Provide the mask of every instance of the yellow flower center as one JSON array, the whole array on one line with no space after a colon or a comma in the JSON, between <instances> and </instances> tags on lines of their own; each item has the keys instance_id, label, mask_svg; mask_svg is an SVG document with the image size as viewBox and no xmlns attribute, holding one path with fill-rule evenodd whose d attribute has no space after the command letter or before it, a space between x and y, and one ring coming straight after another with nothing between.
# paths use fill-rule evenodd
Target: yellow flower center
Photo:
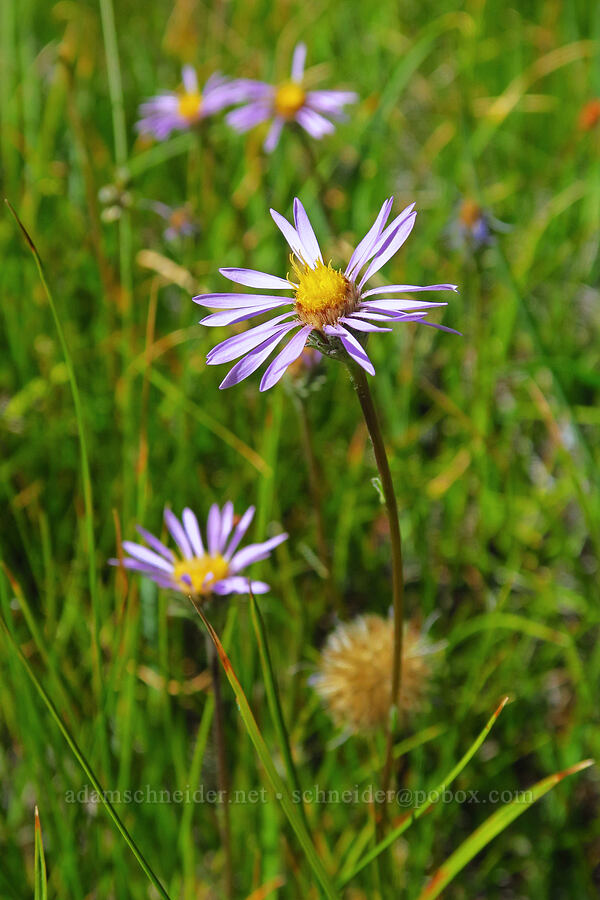
<instances>
[{"instance_id":1,"label":"yellow flower center","mask_svg":"<svg viewBox=\"0 0 600 900\"><path fill-rule=\"evenodd\" d=\"M302 321L320 330L326 325L334 325L341 316L348 315L357 308L357 295L354 285L337 269L318 261L314 269L308 266L299 266L292 258L292 264L299 283L295 291L295 305L298 315Z\"/></svg>"},{"instance_id":2,"label":"yellow flower center","mask_svg":"<svg viewBox=\"0 0 600 900\"><path fill-rule=\"evenodd\" d=\"M202 97L200 93L196 92L182 94L178 103L178 114L189 122L195 122L199 117L202 106Z\"/></svg>"},{"instance_id":3,"label":"yellow flower center","mask_svg":"<svg viewBox=\"0 0 600 900\"><path fill-rule=\"evenodd\" d=\"M286 119L292 119L305 103L306 94L302 86L294 82L287 82L277 86L275 94L274 105L276 113Z\"/></svg>"},{"instance_id":4,"label":"yellow flower center","mask_svg":"<svg viewBox=\"0 0 600 900\"><path fill-rule=\"evenodd\" d=\"M212 585L226 577L228 573L228 563L221 555L212 556L206 555L201 557L180 560L175 563L173 574L174 580L180 584L184 592L192 592L197 595L205 595L210 594Z\"/></svg>"}]
</instances>

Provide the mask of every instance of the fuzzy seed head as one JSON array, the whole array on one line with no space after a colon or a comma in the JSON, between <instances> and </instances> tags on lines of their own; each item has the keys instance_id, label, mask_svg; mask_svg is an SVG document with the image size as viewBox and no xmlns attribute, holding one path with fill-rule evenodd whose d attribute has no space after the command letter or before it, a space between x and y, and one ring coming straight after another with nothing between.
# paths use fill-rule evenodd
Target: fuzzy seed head
<instances>
[{"instance_id":1,"label":"fuzzy seed head","mask_svg":"<svg viewBox=\"0 0 600 900\"><path fill-rule=\"evenodd\" d=\"M384 726L388 719L390 708L394 637L394 624L392 619L369 614L337 627L330 635L322 652L317 674L312 683L324 701L330 715L337 725L355 733L365 733ZM399 705L400 718L404 719L421 704L430 673L430 667L425 655L427 648L417 624L411 622L405 626L403 646L402 681Z\"/></svg>"}]
</instances>

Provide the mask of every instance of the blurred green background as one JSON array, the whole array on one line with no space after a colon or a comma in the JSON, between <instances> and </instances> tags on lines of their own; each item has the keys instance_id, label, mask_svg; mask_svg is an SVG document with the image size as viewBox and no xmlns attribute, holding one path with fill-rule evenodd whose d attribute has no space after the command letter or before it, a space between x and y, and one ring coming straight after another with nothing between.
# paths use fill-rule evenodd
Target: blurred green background
<instances>
[{"instance_id":1,"label":"blurred green background","mask_svg":"<svg viewBox=\"0 0 600 900\"><path fill-rule=\"evenodd\" d=\"M164 504L193 507L203 519L213 501L258 506L253 541L284 525L291 537L271 561L254 568L274 589L261 601L302 783L346 787L362 780L379 748L363 738L341 742L307 683L324 637L336 621L367 610L385 614L390 604L389 544L370 451L352 388L341 366L326 364L299 399L288 382L261 396L256 375L227 393L217 390L226 369L204 367L205 351L232 331L201 329L193 292L224 289L217 267L240 265L286 273L286 249L267 211L270 205L289 216L296 193L306 205L328 257L341 262L392 192L398 209L415 200L420 216L406 247L384 270L390 282L457 282L461 291L435 319L464 333L462 338L409 324L369 342L377 374L371 385L380 408L401 512L409 613L428 623L433 641L445 641L426 706L405 731L419 745L404 757L399 780L414 791L434 786L470 744L504 693L514 699L457 785L461 789L513 791L600 751L598 706L600 506L598 496L600 109L600 6L582 2L344 2L120 3L112 24L109 4L3 0L0 9L0 138L2 188L37 243L74 361L89 446L95 551L87 539L76 419L63 354L33 261L7 210L0 219L1 613L106 788L171 790L216 782L211 742L202 754L207 690L204 636L183 605L133 576L126 586L106 564L121 535L133 539L135 521L159 534ZM0 897L33 895L33 806L40 807L51 897L152 897L143 874L98 804L66 801L87 783L4 635L0 633ZM356 89L361 100L333 136L307 149L289 129L270 158L262 154L263 129L237 136L218 116L199 131L153 146L134 135L138 104L149 95L177 87L183 61L196 65L202 79L217 69L232 77L285 78L296 41L307 42L309 74L322 86ZM594 898L600 883L599 782L594 767L557 787L477 857L448 889L449 898ZM223 853L211 804L120 805L120 813L174 898L223 897ZM281 876L280 897L318 896L276 802L235 807L232 820L239 898ZM397 842L397 896L417 897L428 876L492 810L484 805L452 803L437 807ZM231 605L229 653L270 746L276 751L245 599ZM365 807L314 806L307 811L322 856L334 870L369 825ZM227 687L227 724L234 788L261 787L259 766ZM197 226L195 236L168 243L152 202L187 207ZM502 224L488 247L461 239L466 200ZM332 576L326 579L319 557L318 514L302 447L307 421L317 464L319 505ZM369 869L345 893L353 899L377 896Z\"/></svg>"}]
</instances>

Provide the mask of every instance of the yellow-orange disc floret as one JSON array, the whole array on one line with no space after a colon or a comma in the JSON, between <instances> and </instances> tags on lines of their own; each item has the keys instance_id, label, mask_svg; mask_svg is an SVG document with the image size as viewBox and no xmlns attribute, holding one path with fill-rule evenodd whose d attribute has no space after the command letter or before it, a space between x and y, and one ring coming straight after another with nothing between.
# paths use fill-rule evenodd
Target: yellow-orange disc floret
<instances>
[{"instance_id":1,"label":"yellow-orange disc floret","mask_svg":"<svg viewBox=\"0 0 600 900\"><path fill-rule=\"evenodd\" d=\"M390 708L394 639L393 620L374 615L366 615L346 624L340 625L330 636L320 658L318 674L314 682L317 691L324 700L330 714L335 723L354 732L367 732L386 724ZM424 647L420 631L414 622L405 626L402 659L402 682L399 706L401 718L420 705L428 681L430 667L423 654Z\"/></svg>"},{"instance_id":2,"label":"yellow-orange disc floret","mask_svg":"<svg viewBox=\"0 0 600 900\"><path fill-rule=\"evenodd\" d=\"M202 557L194 557L190 559L180 560L175 563L173 573L174 580L180 584L186 592L191 590L195 595L205 595L210 594L212 585L226 577L228 573L228 563L221 555L211 556L207 555Z\"/></svg>"},{"instance_id":3,"label":"yellow-orange disc floret","mask_svg":"<svg viewBox=\"0 0 600 900\"><path fill-rule=\"evenodd\" d=\"M194 122L199 118L202 106L202 97L200 93L196 92L186 92L179 97L178 108L178 114L189 122Z\"/></svg>"},{"instance_id":4,"label":"yellow-orange disc floret","mask_svg":"<svg viewBox=\"0 0 600 900\"><path fill-rule=\"evenodd\" d=\"M327 266L318 260L315 267L299 266L292 258L292 265L298 279L298 286L295 291L295 305L298 316L303 322L320 330L326 325L334 325L341 316L347 316L357 308L357 294L354 285L345 277L341 271L333 268L330 262Z\"/></svg>"},{"instance_id":5,"label":"yellow-orange disc floret","mask_svg":"<svg viewBox=\"0 0 600 900\"><path fill-rule=\"evenodd\" d=\"M274 104L275 112L280 116L288 120L293 119L297 112L304 106L306 99L306 93L300 84L291 81L282 84L277 87L275 91Z\"/></svg>"}]
</instances>

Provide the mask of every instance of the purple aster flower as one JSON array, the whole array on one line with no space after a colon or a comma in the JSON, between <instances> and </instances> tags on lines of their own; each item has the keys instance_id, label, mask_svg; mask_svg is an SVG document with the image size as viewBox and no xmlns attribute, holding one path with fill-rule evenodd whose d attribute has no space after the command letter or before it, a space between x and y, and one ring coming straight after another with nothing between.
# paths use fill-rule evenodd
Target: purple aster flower
<instances>
[{"instance_id":1,"label":"purple aster flower","mask_svg":"<svg viewBox=\"0 0 600 900\"><path fill-rule=\"evenodd\" d=\"M245 132L264 121L273 120L264 145L265 152L272 152L277 144L285 122L297 122L312 138L320 139L336 129L330 119L341 121L344 117L343 107L358 100L357 93L337 90L307 90L303 84L306 47L305 43L299 43L294 49L290 79L276 86L261 81L241 80L234 83L245 96L246 103L226 116L227 121L237 132Z\"/></svg>"},{"instance_id":2,"label":"purple aster flower","mask_svg":"<svg viewBox=\"0 0 600 900\"><path fill-rule=\"evenodd\" d=\"M289 537L286 533L279 534L262 543L251 544L237 550L254 516L255 508L250 506L235 524L233 504L227 501L221 510L216 503L209 510L206 531L207 543L205 547L196 515L188 508L183 510L181 522L167 507L164 512L165 523L177 547L177 554L172 551L153 535L138 525L137 530L149 546L123 540L123 550L130 555L121 560L111 558L110 564L141 572L162 587L170 588L185 594L193 593L197 597L207 598L212 594L248 593L248 578L240 573L248 566L269 557L271 551ZM268 592L270 586L261 581L250 581L251 589L255 594Z\"/></svg>"},{"instance_id":3,"label":"purple aster flower","mask_svg":"<svg viewBox=\"0 0 600 900\"><path fill-rule=\"evenodd\" d=\"M150 135L159 140L166 140L174 130L189 130L202 119L218 112L227 106L239 101L243 97L238 89L232 88L232 82L224 77L214 73L206 83L202 92L199 86L196 72L192 66L184 66L182 70L183 91L177 92L166 92L153 97L140 105L140 119L136 124L136 128L142 135Z\"/></svg>"},{"instance_id":4,"label":"purple aster flower","mask_svg":"<svg viewBox=\"0 0 600 900\"><path fill-rule=\"evenodd\" d=\"M238 360L219 387L225 388L238 383L254 372L270 355L286 336L292 337L269 365L260 383L261 392L272 387L302 352L309 338L322 350L332 356L344 351L370 374L376 373L364 347L368 333L392 330L381 326L402 322L419 322L448 332L459 333L441 325L423 321L429 309L447 304L407 298L398 295L441 290L458 290L454 284L439 284L424 286L396 284L367 289L368 282L401 247L412 230L416 215L413 204L407 207L386 227L394 198L385 201L373 225L354 251L344 271L325 264L318 242L303 205L296 197L294 204L294 226L272 208L271 215L292 249L291 262L297 281L250 269L224 268L219 271L232 282L266 291L293 291L294 296L240 293L203 294L193 299L201 305L218 311L205 317L200 323L209 326L222 326L241 322L264 313L278 313L269 321L227 339L212 349L207 356L207 364L214 365Z\"/></svg>"}]
</instances>

